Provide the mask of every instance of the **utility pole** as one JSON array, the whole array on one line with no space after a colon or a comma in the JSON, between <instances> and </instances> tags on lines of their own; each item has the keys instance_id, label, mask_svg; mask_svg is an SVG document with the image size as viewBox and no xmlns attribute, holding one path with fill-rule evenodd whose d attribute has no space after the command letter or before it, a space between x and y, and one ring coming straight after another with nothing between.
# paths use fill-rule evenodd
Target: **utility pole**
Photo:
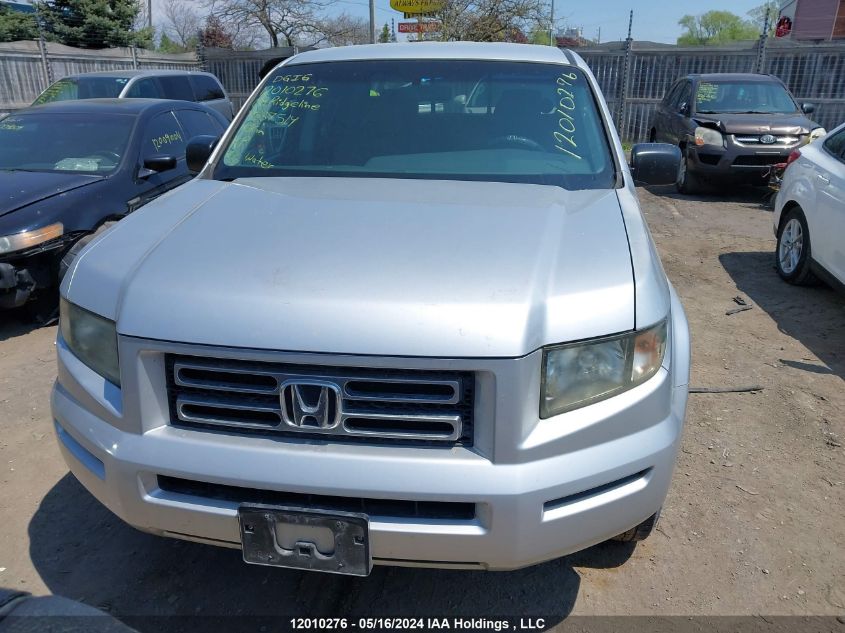
<instances>
[{"instance_id":1,"label":"utility pole","mask_svg":"<svg viewBox=\"0 0 845 633\"><path fill-rule=\"evenodd\" d=\"M601 26L598 27L597 38L597 44L601 44Z\"/></svg>"},{"instance_id":2,"label":"utility pole","mask_svg":"<svg viewBox=\"0 0 845 633\"><path fill-rule=\"evenodd\" d=\"M369 13L370 35L370 43L375 45L376 41L376 36L375 13L375 0L369 0Z\"/></svg>"},{"instance_id":3,"label":"utility pole","mask_svg":"<svg viewBox=\"0 0 845 633\"><path fill-rule=\"evenodd\" d=\"M550 37L549 46L555 46L554 29L554 0L551 0L550 24Z\"/></svg>"},{"instance_id":4,"label":"utility pole","mask_svg":"<svg viewBox=\"0 0 845 633\"><path fill-rule=\"evenodd\" d=\"M148 26L151 30L153 25L152 20L152 0L147 0L147 11L148 15L147 16Z\"/></svg>"}]
</instances>

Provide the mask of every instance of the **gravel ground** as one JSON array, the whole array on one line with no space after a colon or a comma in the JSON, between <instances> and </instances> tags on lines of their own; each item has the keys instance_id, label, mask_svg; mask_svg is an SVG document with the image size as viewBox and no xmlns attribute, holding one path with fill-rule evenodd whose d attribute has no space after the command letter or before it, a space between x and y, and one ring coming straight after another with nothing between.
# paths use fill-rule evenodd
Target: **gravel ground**
<instances>
[{"instance_id":1,"label":"gravel ground","mask_svg":"<svg viewBox=\"0 0 845 633\"><path fill-rule=\"evenodd\" d=\"M666 188L639 192L665 267L687 310L693 335L692 385L711 387L761 385L762 392L691 395L683 443L671 491L657 532L638 547L609 543L541 566L510 573L496 573L378 568L365 580L245 566L236 551L152 537L126 526L98 504L67 471L54 441L49 410L49 390L55 375L54 347L55 327L34 328L8 315L0 315L0 506L0 586L75 598L119 616L182 614L310 614L315 610L347 616L398 614L545 614L552 625L570 614L716 615L720 614L845 615L845 388L845 298L826 288L794 288L782 282L773 270L771 212L759 206L760 192L749 190L728 198L678 196ZM753 309L727 317L735 296L743 297ZM151 631L164 629L161 621L140 620L135 625Z\"/></svg>"}]
</instances>

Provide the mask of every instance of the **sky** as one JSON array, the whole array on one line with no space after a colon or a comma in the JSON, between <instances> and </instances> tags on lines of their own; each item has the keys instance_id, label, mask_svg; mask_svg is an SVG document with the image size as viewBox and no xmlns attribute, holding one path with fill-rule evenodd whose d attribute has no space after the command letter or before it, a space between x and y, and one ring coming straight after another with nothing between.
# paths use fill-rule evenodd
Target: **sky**
<instances>
[{"instance_id":1,"label":"sky","mask_svg":"<svg viewBox=\"0 0 845 633\"><path fill-rule=\"evenodd\" d=\"M585 37L595 39L600 28L602 42L624 39L627 34L629 10L634 9L633 32L634 39L674 44L682 31L677 22L685 14L697 15L710 10L728 10L746 19L748 11L761 4L763 0L702 1L701 0L600 0L573 2L569 0L555 0L555 15L557 24L583 28ZM368 0L333 0L329 13L345 12L368 19ZM376 18L377 30L393 19L403 22L403 16L389 7L389 0L376 0ZM161 0L154 0L153 8L154 22L159 22Z\"/></svg>"}]
</instances>

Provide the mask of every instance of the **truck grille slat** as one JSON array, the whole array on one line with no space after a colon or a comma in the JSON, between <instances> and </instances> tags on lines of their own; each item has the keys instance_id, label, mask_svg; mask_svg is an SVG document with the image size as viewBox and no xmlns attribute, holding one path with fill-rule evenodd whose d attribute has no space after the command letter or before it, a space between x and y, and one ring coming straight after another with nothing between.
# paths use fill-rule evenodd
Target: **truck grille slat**
<instances>
[{"instance_id":1,"label":"truck grille slat","mask_svg":"<svg viewBox=\"0 0 845 633\"><path fill-rule=\"evenodd\" d=\"M433 444L472 445L475 377L472 372L317 366L169 355L165 357L171 423L176 426L242 433L258 433L348 441Z\"/></svg>"}]
</instances>

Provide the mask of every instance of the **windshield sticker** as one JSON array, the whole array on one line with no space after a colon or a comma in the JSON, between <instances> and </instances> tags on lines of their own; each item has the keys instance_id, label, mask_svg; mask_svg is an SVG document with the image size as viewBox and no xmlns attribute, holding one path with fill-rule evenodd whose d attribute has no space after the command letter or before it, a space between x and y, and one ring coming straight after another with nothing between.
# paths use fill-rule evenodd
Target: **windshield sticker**
<instances>
[{"instance_id":1,"label":"windshield sticker","mask_svg":"<svg viewBox=\"0 0 845 633\"><path fill-rule=\"evenodd\" d=\"M568 73L559 75L556 81L558 86L556 90L559 100L554 112L559 115L558 124L558 129L553 132L556 149L576 159L581 160L581 155L577 153L578 146L575 140L576 125L573 114L576 108L575 95L570 89L579 76L574 73Z\"/></svg>"},{"instance_id":2,"label":"windshield sticker","mask_svg":"<svg viewBox=\"0 0 845 633\"><path fill-rule=\"evenodd\" d=\"M162 146L167 145L178 142L182 142L181 132L176 131L172 133L166 133L156 138L151 139L151 141L154 146L156 151L159 151Z\"/></svg>"},{"instance_id":3,"label":"windshield sticker","mask_svg":"<svg viewBox=\"0 0 845 633\"><path fill-rule=\"evenodd\" d=\"M715 101L717 97L718 87L716 84L710 83L700 83L698 87L696 95L697 97L697 104L700 104L708 102Z\"/></svg>"}]
</instances>

